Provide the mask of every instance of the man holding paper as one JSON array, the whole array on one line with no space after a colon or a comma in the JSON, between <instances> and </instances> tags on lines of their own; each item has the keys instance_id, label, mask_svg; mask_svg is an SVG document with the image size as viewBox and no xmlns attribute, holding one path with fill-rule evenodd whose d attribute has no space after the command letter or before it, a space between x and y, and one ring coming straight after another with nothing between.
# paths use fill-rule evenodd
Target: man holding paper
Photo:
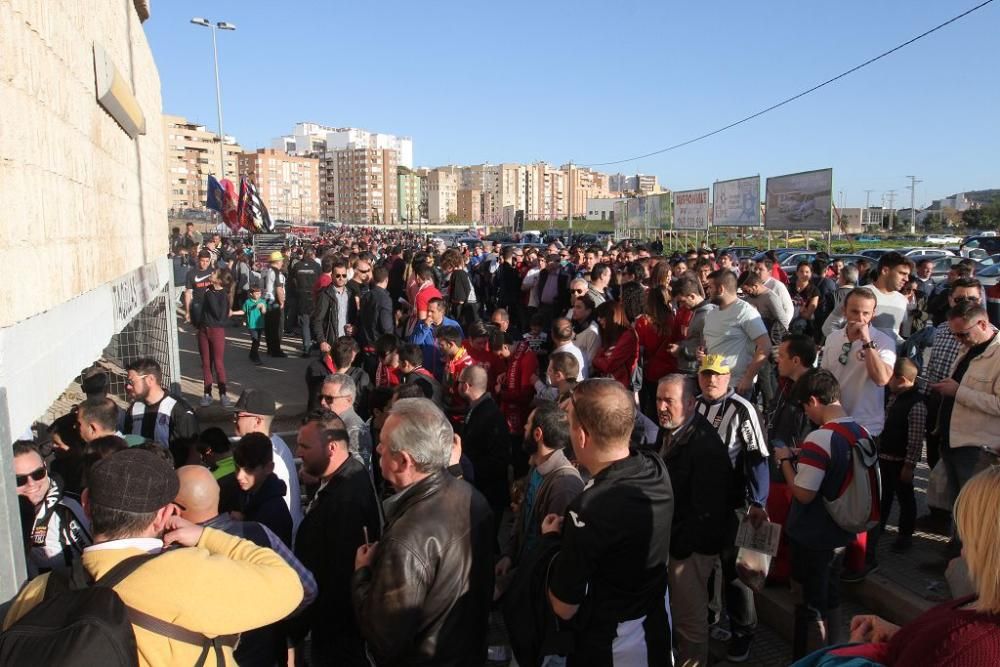
<instances>
[{"instance_id":1,"label":"man holding paper","mask_svg":"<svg viewBox=\"0 0 1000 667\"><path fill-rule=\"evenodd\" d=\"M716 430L726 448L733 471L728 497L730 510L725 519L727 534L720 557L722 566L725 602L732 634L726 659L732 662L742 662L748 658L757 621L753 592L739 579L736 568L737 552L735 541L739 525L736 510L746 510L746 517L756 529L767 520L766 508L769 487L768 450L761 426L762 422L754 405L730 387L730 369L721 355L705 355L697 377L701 391L696 409Z\"/></svg>"}]
</instances>

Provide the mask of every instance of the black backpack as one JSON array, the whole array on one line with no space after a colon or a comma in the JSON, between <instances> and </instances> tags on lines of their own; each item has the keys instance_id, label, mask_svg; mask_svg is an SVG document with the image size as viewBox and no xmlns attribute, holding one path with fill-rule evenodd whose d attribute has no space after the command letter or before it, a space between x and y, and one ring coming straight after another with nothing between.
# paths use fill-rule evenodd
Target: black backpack
<instances>
[{"instance_id":1,"label":"black backpack","mask_svg":"<svg viewBox=\"0 0 1000 667\"><path fill-rule=\"evenodd\" d=\"M69 575L55 572L50 574L42 601L27 613L0 636L0 665L45 665L49 667L67 667L97 665L104 667L138 667L138 652L132 624L174 640L197 645L203 649L195 667L204 667L210 651L214 649L217 666L226 664L221 647L234 645L238 636L232 635L211 638L156 618L127 606L112 588L156 555L142 555L125 559L95 582L84 569L80 560L76 560Z\"/></svg>"}]
</instances>

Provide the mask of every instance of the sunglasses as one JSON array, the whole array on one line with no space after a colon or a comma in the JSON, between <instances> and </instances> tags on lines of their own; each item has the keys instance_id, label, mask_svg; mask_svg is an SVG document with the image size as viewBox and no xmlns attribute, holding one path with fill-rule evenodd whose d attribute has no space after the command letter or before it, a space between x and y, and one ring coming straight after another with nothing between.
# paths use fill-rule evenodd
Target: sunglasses
<instances>
[{"instance_id":1,"label":"sunglasses","mask_svg":"<svg viewBox=\"0 0 1000 667\"><path fill-rule=\"evenodd\" d=\"M256 416L250 413L238 412L233 414L233 421L236 422L243 418L247 417L251 417Z\"/></svg>"},{"instance_id":2,"label":"sunglasses","mask_svg":"<svg viewBox=\"0 0 1000 667\"><path fill-rule=\"evenodd\" d=\"M843 344L840 355L838 357L838 362L842 365L846 365L849 359L852 342L848 341ZM864 350L859 350L858 355L858 360L863 360L865 356Z\"/></svg>"},{"instance_id":3,"label":"sunglasses","mask_svg":"<svg viewBox=\"0 0 1000 667\"><path fill-rule=\"evenodd\" d=\"M346 279L347 278L347 274L345 273L341 274L337 273L339 274L334 274L334 278L342 278Z\"/></svg>"},{"instance_id":4,"label":"sunglasses","mask_svg":"<svg viewBox=\"0 0 1000 667\"><path fill-rule=\"evenodd\" d=\"M576 289L572 290L572 293L578 295L582 295L586 293L586 290L583 290Z\"/></svg>"},{"instance_id":5,"label":"sunglasses","mask_svg":"<svg viewBox=\"0 0 1000 667\"><path fill-rule=\"evenodd\" d=\"M972 325L966 329L962 331L958 332L953 332L954 337L961 341L965 340L969 338L972 331L978 326L978 322Z\"/></svg>"},{"instance_id":6,"label":"sunglasses","mask_svg":"<svg viewBox=\"0 0 1000 667\"><path fill-rule=\"evenodd\" d=\"M47 476L47 469L43 466L31 472L23 475L16 475L15 478L17 487L21 487L27 484L29 479L36 481L40 481Z\"/></svg>"},{"instance_id":7,"label":"sunglasses","mask_svg":"<svg viewBox=\"0 0 1000 667\"><path fill-rule=\"evenodd\" d=\"M126 379L125 384L128 386L134 386L136 381L140 379L142 379L148 377L148 373L147 375L137 375L133 380L132 378Z\"/></svg>"}]
</instances>

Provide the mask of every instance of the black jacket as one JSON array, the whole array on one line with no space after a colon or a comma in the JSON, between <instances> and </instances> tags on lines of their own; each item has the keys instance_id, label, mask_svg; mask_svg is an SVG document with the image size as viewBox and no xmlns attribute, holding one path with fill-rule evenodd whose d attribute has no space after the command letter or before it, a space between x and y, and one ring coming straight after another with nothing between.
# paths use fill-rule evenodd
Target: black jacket
<instances>
[{"instance_id":1,"label":"black jacket","mask_svg":"<svg viewBox=\"0 0 1000 667\"><path fill-rule=\"evenodd\" d=\"M357 653L363 644L351 604L351 581L357 549L364 543L365 527L370 541L380 540L381 522L378 504L370 478L362 464L352 457L348 457L319 491L301 523L296 538L295 555L314 575L318 588L318 597L306 612L306 622L313 631L313 642L350 642L354 646L347 653Z\"/></svg>"},{"instance_id":2,"label":"black jacket","mask_svg":"<svg viewBox=\"0 0 1000 667\"><path fill-rule=\"evenodd\" d=\"M442 468L387 501L387 525L371 565L355 572L352 582L353 601L363 636L379 667L431 665L438 667L466 667L486 662L488 621L494 585L493 568L494 522L487 501L470 485Z\"/></svg>"},{"instance_id":3,"label":"black jacket","mask_svg":"<svg viewBox=\"0 0 1000 667\"><path fill-rule=\"evenodd\" d=\"M331 345L336 341L336 326L338 319L338 304L335 294L335 287L331 285L319 292L310 322L312 334L318 343L327 343ZM345 322L349 324L356 324L358 315L357 303L347 291L347 303L348 311Z\"/></svg>"},{"instance_id":4,"label":"black jacket","mask_svg":"<svg viewBox=\"0 0 1000 667\"><path fill-rule=\"evenodd\" d=\"M557 282L557 287L555 299L552 303L555 309L555 313L561 316L569 309L569 276L559 270L555 275ZM552 278L552 273L547 270L540 272L535 288L538 304L542 305L541 298L545 291L547 281Z\"/></svg>"},{"instance_id":5,"label":"black jacket","mask_svg":"<svg viewBox=\"0 0 1000 667\"><path fill-rule=\"evenodd\" d=\"M321 264L315 260L302 260L296 263L289 271L289 278L297 298L298 307L300 314L307 315L312 313L314 304L313 287L321 272Z\"/></svg>"},{"instance_id":6,"label":"black jacket","mask_svg":"<svg viewBox=\"0 0 1000 667\"><path fill-rule=\"evenodd\" d=\"M407 374L402 377L402 383L416 383L421 386L426 397L430 399L440 408L444 410L443 388L441 384L433 375L428 372L420 372L420 370L416 370Z\"/></svg>"},{"instance_id":7,"label":"black jacket","mask_svg":"<svg viewBox=\"0 0 1000 667\"><path fill-rule=\"evenodd\" d=\"M249 493L244 493L241 502L241 507L245 520L258 522L272 530L284 543L290 547L292 543L292 528L293 524L290 512L284 498L286 491L286 484L272 472L257 491Z\"/></svg>"},{"instance_id":8,"label":"black jacket","mask_svg":"<svg viewBox=\"0 0 1000 667\"><path fill-rule=\"evenodd\" d=\"M670 553L673 558L684 559L694 553L708 555L720 553L724 545L728 525L729 497L732 469L726 447L713 427L702 415L695 413L691 420L678 434L668 437L668 429L661 429L657 444L668 470L674 495L674 510L671 530Z\"/></svg>"},{"instance_id":9,"label":"black jacket","mask_svg":"<svg viewBox=\"0 0 1000 667\"><path fill-rule=\"evenodd\" d=\"M360 318L360 324L357 337L359 345L363 348L367 346L374 346L376 342L382 335L394 333L393 308L392 300L387 290L377 286L372 286L370 290L361 297Z\"/></svg>"},{"instance_id":10,"label":"black jacket","mask_svg":"<svg viewBox=\"0 0 1000 667\"><path fill-rule=\"evenodd\" d=\"M509 461L511 443L506 421L502 411L490 394L485 394L481 401L472 408L467 417L462 434L462 451L469 458L474 470L474 486L487 498L494 513L502 512L509 502L509 491L507 483L507 465Z\"/></svg>"},{"instance_id":11,"label":"black jacket","mask_svg":"<svg viewBox=\"0 0 1000 667\"><path fill-rule=\"evenodd\" d=\"M516 268L510 264L501 261L495 276L496 300L497 306L507 309L512 315L511 319L514 319L513 314L520 303L521 295L521 278Z\"/></svg>"}]
</instances>

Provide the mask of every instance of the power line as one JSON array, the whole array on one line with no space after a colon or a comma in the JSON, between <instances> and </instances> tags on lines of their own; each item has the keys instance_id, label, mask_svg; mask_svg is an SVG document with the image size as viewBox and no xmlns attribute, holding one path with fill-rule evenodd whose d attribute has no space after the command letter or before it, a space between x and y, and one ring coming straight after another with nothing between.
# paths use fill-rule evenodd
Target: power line
<instances>
[{"instance_id":1,"label":"power line","mask_svg":"<svg viewBox=\"0 0 1000 667\"><path fill-rule=\"evenodd\" d=\"M955 22L993 2L992 0L985 1L954 17L858 65L806 90L746 117L731 123L725 126L677 144L645 154L618 160L604 162L590 163L588 167L606 166L624 163L642 159L678 149L718 134L756 118L790 103L853 73Z\"/></svg>"}]
</instances>

